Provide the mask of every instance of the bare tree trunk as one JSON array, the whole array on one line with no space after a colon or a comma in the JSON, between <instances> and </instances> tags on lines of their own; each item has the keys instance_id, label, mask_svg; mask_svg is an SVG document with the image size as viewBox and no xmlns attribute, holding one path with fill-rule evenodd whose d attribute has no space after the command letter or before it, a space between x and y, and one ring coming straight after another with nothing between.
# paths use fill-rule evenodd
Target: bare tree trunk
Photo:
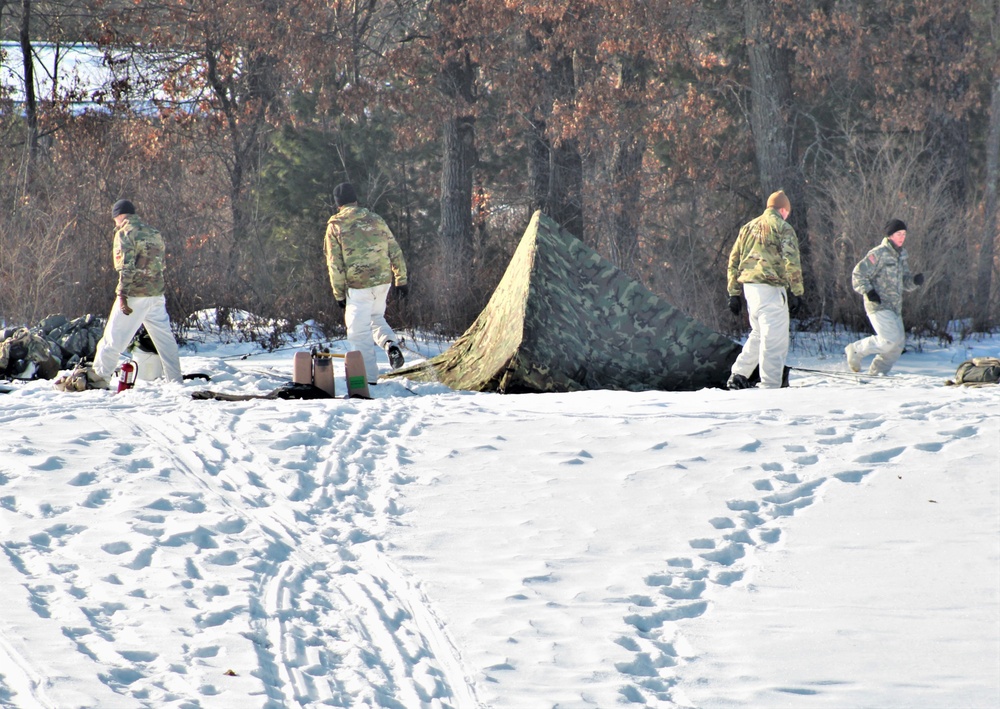
<instances>
[{"instance_id":1,"label":"bare tree trunk","mask_svg":"<svg viewBox=\"0 0 1000 709\"><path fill-rule=\"evenodd\" d=\"M997 206L998 179L1000 171L1000 68L996 68L994 77L990 113L989 132L987 142L987 156L984 215L984 231L979 256L975 294L975 312L974 325L976 330L985 331L990 325L990 297L994 264L995 245L997 240L998 223Z\"/></svg>"},{"instance_id":2,"label":"bare tree trunk","mask_svg":"<svg viewBox=\"0 0 1000 709\"><path fill-rule=\"evenodd\" d=\"M535 107L537 117L531 121L532 133L529 137L529 163L528 167L532 210L540 209L575 237L583 239L583 213L581 199L583 184L583 165L576 140L565 140L555 145L546 134L548 123L545 117L549 114L556 99L572 101L577 90L572 56L564 56L554 61L551 68L541 68L545 62L539 62L535 70L543 87L543 97ZM539 42L529 34L526 38L528 52L541 52Z\"/></svg>"},{"instance_id":3,"label":"bare tree trunk","mask_svg":"<svg viewBox=\"0 0 1000 709\"><path fill-rule=\"evenodd\" d=\"M532 121L533 133L529 139L529 180L531 200L531 211L540 210L555 221L564 229L577 238L583 238L583 214L580 201L583 185L583 166L576 140L566 140L556 147L544 136L546 124L543 120Z\"/></svg>"},{"instance_id":4,"label":"bare tree trunk","mask_svg":"<svg viewBox=\"0 0 1000 709\"><path fill-rule=\"evenodd\" d=\"M609 170L611 198L608 207L612 210L609 249L612 262L633 277L640 275L637 263L639 225L641 221L642 205L641 192L642 188L641 169L647 142L642 135L642 120L643 104L640 98L645 87L645 70L641 59L633 57L622 58L619 73L619 88L629 97L620 108L623 118L624 128L615 145Z\"/></svg>"},{"instance_id":5,"label":"bare tree trunk","mask_svg":"<svg viewBox=\"0 0 1000 709\"><path fill-rule=\"evenodd\" d=\"M230 207L233 233L227 275L231 294L261 300L261 293L266 290L270 274L266 268L258 268L267 262L261 253L255 253L253 238L258 232L248 202L248 187L259 174L267 124L267 111L277 99L277 82L274 60L263 53L245 61L247 79L243 87L234 87L228 79L220 75L218 68L219 52L210 42L204 50L209 83L225 122L230 151L223 159L230 181Z\"/></svg>"},{"instance_id":6,"label":"bare tree trunk","mask_svg":"<svg viewBox=\"0 0 1000 709\"><path fill-rule=\"evenodd\" d=\"M30 21L32 9L32 0L21 0L21 15L19 31L19 42L23 58L23 75L25 91L24 106L28 133L26 140L28 151L28 163L26 177L30 177L31 169L38 147L38 119L33 66L33 56L30 32Z\"/></svg>"},{"instance_id":7,"label":"bare tree trunk","mask_svg":"<svg viewBox=\"0 0 1000 709\"><path fill-rule=\"evenodd\" d=\"M954 79L944 81L937 91L937 96L932 106L927 128L930 139L930 150L933 157L931 167L939 170L947 185L949 194L957 205L962 205L966 201L970 179L970 127L967 114L957 116L946 108L950 104L961 103L969 88L969 76L964 72ZM971 2L965 9L960 11L948 22L931 23L928 27L927 40L943 65L960 61L972 39L972 28L970 14Z\"/></svg>"},{"instance_id":8,"label":"bare tree trunk","mask_svg":"<svg viewBox=\"0 0 1000 709\"><path fill-rule=\"evenodd\" d=\"M583 163L576 140L566 140L549 150L549 181L545 205L545 212L568 232L577 238L582 239L584 230L584 219L581 201L581 196L583 189Z\"/></svg>"},{"instance_id":9,"label":"bare tree trunk","mask_svg":"<svg viewBox=\"0 0 1000 709\"><path fill-rule=\"evenodd\" d=\"M445 121L443 133L443 159L441 183L441 218L439 233L444 251L455 267L467 268L471 254L471 236L473 232L472 201L473 172L476 160L475 131L475 118L471 116L459 116Z\"/></svg>"},{"instance_id":10,"label":"bare tree trunk","mask_svg":"<svg viewBox=\"0 0 1000 709\"><path fill-rule=\"evenodd\" d=\"M550 161L551 145L546 136L547 122L542 118L534 118L529 121L531 128L527 138L528 148L528 176L530 203L530 211L533 212L540 209L546 212L546 205L551 176Z\"/></svg>"},{"instance_id":11,"label":"bare tree trunk","mask_svg":"<svg viewBox=\"0 0 1000 709\"><path fill-rule=\"evenodd\" d=\"M440 91L454 102L454 114L443 124L441 188L440 202L441 218L438 233L444 286L442 294L446 303L461 304L470 301L467 296L472 274L473 241L475 233L472 208L473 175L477 159L475 124L476 120L469 109L476 100L475 67L467 53L459 50L458 57L448 60L441 69L438 78ZM467 326L465 315L460 310L448 309L457 320L450 324L462 327Z\"/></svg>"},{"instance_id":12,"label":"bare tree trunk","mask_svg":"<svg viewBox=\"0 0 1000 709\"><path fill-rule=\"evenodd\" d=\"M778 34L781 28L780 11L773 0L744 0L744 22L750 69L751 91L750 119L761 186L765 195L780 189L784 190L793 205L790 221L799 239L805 282L812 283L807 226L807 210L803 176L797 166L795 151L794 109L791 85L791 66L793 59L791 51L779 45Z\"/></svg>"},{"instance_id":13,"label":"bare tree trunk","mask_svg":"<svg viewBox=\"0 0 1000 709\"><path fill-rule=\"evenodd\" d=\"M636 260L638 253L638 234L642 203L641 196L641 169L643 156L646 146L646 140L638 137L631 137L619 141L615 148L610 172L612 197L610 206L612 210L611 229L609 236L610 261L633 277L640 275Z\"/></svg>"}]
</instances>

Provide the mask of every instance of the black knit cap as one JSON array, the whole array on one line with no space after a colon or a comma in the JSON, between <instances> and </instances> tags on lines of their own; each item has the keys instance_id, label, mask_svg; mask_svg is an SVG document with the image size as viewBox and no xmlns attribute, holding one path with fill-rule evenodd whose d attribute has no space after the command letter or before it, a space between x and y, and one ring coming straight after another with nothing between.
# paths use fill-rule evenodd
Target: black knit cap
<instances>
[{"instance_id":1,"label":"black knit cap","mask_svg":"<svg viewBox=\"0 0 1000 709\"><path fill-rule=\"evenodd\" d=\"M335 202L338 207L358 201L357 195L355 189L351 183L345 182L337 185L334 190L334 198Z\"/></svg>"},{"instance_id":2,"label":"black knit cap","mask_svg":"<svg viewBox=\"0 0 1000 709\"><path fill-rule=\"evenodd\" d=\"M907 228L906 224L902 221L898 219L891 219L886 224L884 230L886 236L890 236L901 230L906 230Z\"/></svg>"},{"instance_id":3,"label":"black knit cap","mask_svg":"<svg viewBox=\"0 0 1000 709\"><path fill-rule=\"evenodd\" d=\"M120 199L113 205L112 216L116 217L123 214L135 214L136 210L132 202L127 199Z\"/></svg>"}]
</instances>

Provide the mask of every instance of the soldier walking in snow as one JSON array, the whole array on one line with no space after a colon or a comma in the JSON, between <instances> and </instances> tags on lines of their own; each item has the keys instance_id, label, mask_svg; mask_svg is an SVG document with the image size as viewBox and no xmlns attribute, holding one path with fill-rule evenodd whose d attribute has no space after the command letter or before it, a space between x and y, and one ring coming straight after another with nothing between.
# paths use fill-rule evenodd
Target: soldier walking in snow
<instances>
[{"instance_id":1,"label":"soldier walking in snow","mask_svg":"<svg viewBox=\"0 0 1000 709\"><path fill-rule=\"evenodd\" d=\"M799 308L804 290L798 240L794 230L786 220L792 211L790 201L783 191L777 191L769 196L764 213L743 226L731 251L728 264L728 281L729 307L735 316L742 311L741 290L746 299L751 331L741 353L733 364L726 388L741 389L750 387L749 378L758 367L762 388L777 388L782 387L785 363L789 346L789 313L795 314Z\"/></svg>"},{"instance_id":2,"label":"soldier walking in snow","mask_svg":"<svg viewBox=\"0 0 1000 709\"><path fill-rule=\"evenodd\" d=\"M901 313L903 292L913 290L923 283L924 277L922 273L911 276L907 253L903 246L907 235L905 222L893 218L885 226L886 237L855 266L852 273L852 285L854 290L863 296L866 312L876 335L848 344L845 349L848 365L852 372L860 372L863 358L872 354L876 355L869 368L869 374L875 375L888 373L901 354L905 344L905 332Z\"/></svg>"},{"instance_id":3,"label":"soldier walking in snow","mask_svg":"<svg viewBox=\"0 0 1000 709\"><path fill-rule=\"evenodd\" d=\"M378 380L378 369L374 344L386 350L391 368L396 369L403 365L404 359L395 334L384 318L388 292L394 280L397 293L404 298L408 290L406 264L401 250L390 229L379 215L357 204L357 196L352 183L341 183L334 189L334 198L338 211L328 219L324 248L331 285L338 305L345 310L345 319L350 347L363 353L368 383L373 384Z\"/></svg>"},{"instance_id":4,"label":"soldier walking in snow","mask_svg":"<svg viewBox=\"0 0 1000 709\"><path fill-rule=\"evenodd\" d=\"M180 367L178 348L171 329L164 298L164 243L160 232L140 220L131 201L122 198L113 205L112 214L116 227L113 244L114 266L119 275L116 301L111 311L102 337L97 346L93 368L94 385L106 387L117 366L120 354L131 342L136 332L144 325L155 345L162 363L164 375L168 381L179 382L183 380Z\"/></svg>"}]
</instances>

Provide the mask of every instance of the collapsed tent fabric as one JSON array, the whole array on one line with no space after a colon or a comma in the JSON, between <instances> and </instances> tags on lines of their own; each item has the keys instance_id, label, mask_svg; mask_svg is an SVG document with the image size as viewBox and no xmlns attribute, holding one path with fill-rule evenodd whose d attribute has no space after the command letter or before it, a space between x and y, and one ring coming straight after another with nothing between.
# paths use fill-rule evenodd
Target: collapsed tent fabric
<instances>
[{"instance_id":1,"label":"collapsed tent fabric","mask_svg":"<svg viewBox=\"0 0 1000 709\"><path fill-rule=\"evenodd\" d=\"M470 327L447 351L429 360L397 371L388 376L441 382L454 389L508 393L563 392L600 389L641 390L690 390L724 386L741 346L690 318L621 271L540 212L535 212L502 279L484 310Z\"/></svg>"}]
</instances>

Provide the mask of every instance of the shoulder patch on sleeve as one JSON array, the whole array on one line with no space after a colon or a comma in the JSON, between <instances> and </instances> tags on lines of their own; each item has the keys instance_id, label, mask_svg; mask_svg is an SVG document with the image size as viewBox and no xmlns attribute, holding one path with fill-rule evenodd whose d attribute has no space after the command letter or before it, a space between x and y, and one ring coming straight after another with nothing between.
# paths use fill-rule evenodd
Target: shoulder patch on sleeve
<instances>
[{"instance_id":1,"label":"shoulder patch on sleeve","mask_svg":"<svg viewBox=\"0 0 1000 709\"><path fill-rule=\"evenodd\" d=\"M868 259L870 263L875 264L876 262L876 257L874 253L870 253L868 256Z\"/></svg>"}]
</instances>

